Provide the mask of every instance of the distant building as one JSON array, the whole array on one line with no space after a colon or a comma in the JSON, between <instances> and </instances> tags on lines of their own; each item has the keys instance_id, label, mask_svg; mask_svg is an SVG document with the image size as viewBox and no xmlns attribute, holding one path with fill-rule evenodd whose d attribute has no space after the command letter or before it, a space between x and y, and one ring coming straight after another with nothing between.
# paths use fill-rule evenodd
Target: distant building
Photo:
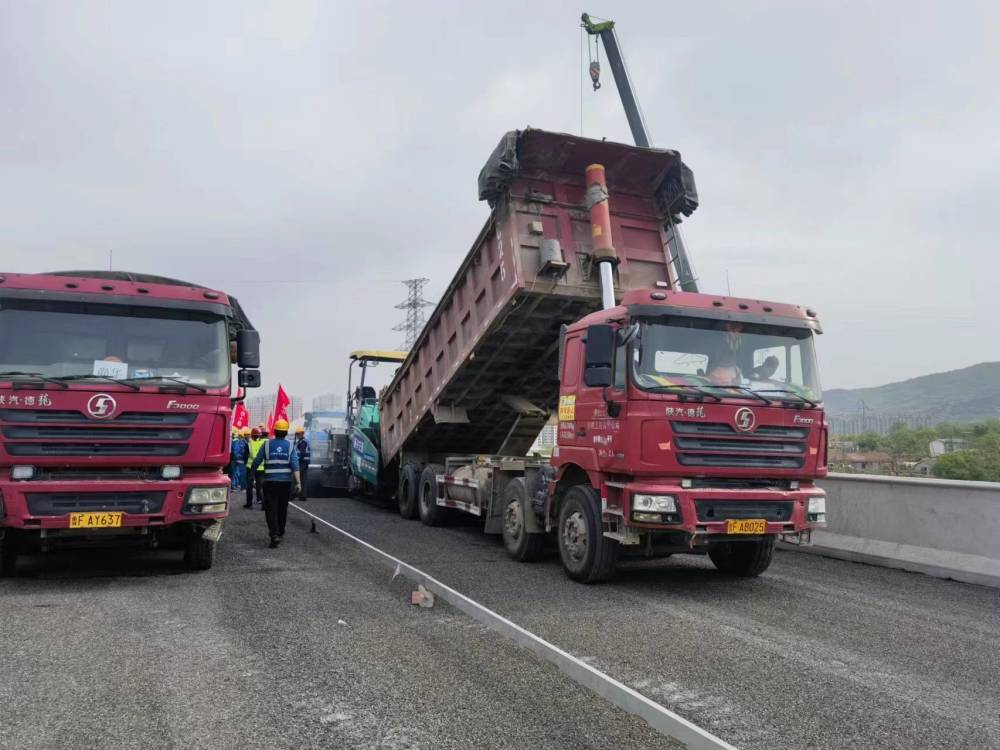
<instances>
[{"instance_id":1,"label":"distant building","mask_svg":"<svg viewBox=\"0 0 1000 750\"><path fill-rule=\"evenodd\" d=\"M870 473L877 473L891 471L893 465L892 456L883 452L849 452L831 448L828 459L828 463L834 470Z\"/></svg>"},{"instance_id":2,"label":"distant building","mask_svg":"<svg viewBox=\"0 0 1000 750\"><path fill-rule=\"evenodd\" d=\"M934 457L923 459L917 462L912 466L911 471L918 476L924 476L926 477L933 476L933 468L937 461L938 460Z\"/></svg>"},{"instance_id":3,"label":"distant building","mask_svg":"<svg viewBox=\"0 0 1000 750\"><path fill-rule=\"evenodd\" d=\"M969 445L968 440L957 438L942 438L930 442L929 447L930 456L937 457L945 454L968 449Z\"/></svg>"},{"instance_id":4,"label":"distant building","mask_svg":"<svg viewBox=\"0 0 1000 750\"><path fill-rule=\"evenodd\" d=\"M248 412L251 427L262 423L266 424L268 415L274 410L277 393L270 393L246 397L245 404ZM302 418L303 414L303 402L300 396L289 396L288 417L289 422L293 422Z\"/></svg>"},{"instance_id":5,"label":"distant building","mask_svg":"<svg viewBox=\"0 0 1000 750\"><path fill-rule=\"evenodd\" d=\"M544 426L542 430L529 450L529 453L534 453L551 454L552 450L556 446L557 424L553 422Z\"/></svg>"},{"instance_id":6,"label":"distant building","mask_svg":"<svg viewBox=\"0 0 1000 750\"><path fill-rule=\"evenodd\" d=\"M344 398L342 394L332 393L327 393L312 397L311 404L311 411L343 411L344 407Z\"/></svg>"}]
</instances>

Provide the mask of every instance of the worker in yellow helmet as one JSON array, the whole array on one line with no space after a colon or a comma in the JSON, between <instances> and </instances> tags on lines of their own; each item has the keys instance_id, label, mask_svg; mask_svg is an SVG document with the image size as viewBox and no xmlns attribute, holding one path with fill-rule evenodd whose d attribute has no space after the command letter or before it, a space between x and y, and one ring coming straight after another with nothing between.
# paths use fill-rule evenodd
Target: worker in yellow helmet
<instances>
[{"instance_id":1,"label":"worker in yellow helmet","mask_svg":"<svg viewBox=\"0 0 1000 750\"><path fill-rule=\"evenodd\" d=\"M299 461L302 491L299 494L301 500L307 500L308 483L308 471L311 460L311 447L309 442L305 436L305 428L301 425L296 427L295 432L295 447L299 457Z\"/></svg>"},{"instance_id":2,"label":"worker in yellow helmet","mask_svg":"<svg viewBox=\"0 0 1000 750\"><path fill-rule=\"evenodd\" d=\"M262 450L258 452L251 466L251 471L255 471L259 465L264 467L265 475L263 484L264 492L264 506L270 539L270 548L276 548L284 536L288 506L293 490L298 494L301 490L298 453L290 441L286 439L289 427L288 422L284 419L278 419L273 426L275 437L267 441Z\"/></svg>"},{"instance_id":3,"label":"worker in yellow helmet","mask_svg":"<svg viewBox=\"0 0 1000 750\"><path fill-rule=\"evenodd\" d=\"M258 504L263 504L263 484L265 473L263 464L258 469L251 468L251 465L264 447L267 441L266 436L260 429L255 427L251 431L247 463L247 485L248 485L245 508L252 508L255 500Z\"/></svg>"}]
</instances>

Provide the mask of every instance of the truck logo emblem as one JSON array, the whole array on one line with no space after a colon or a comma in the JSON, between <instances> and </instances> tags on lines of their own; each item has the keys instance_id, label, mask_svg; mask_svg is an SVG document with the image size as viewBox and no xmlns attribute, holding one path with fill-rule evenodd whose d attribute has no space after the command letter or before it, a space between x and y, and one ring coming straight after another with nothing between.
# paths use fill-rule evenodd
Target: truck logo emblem
<instances>
[{"instance_id":1,"label":"truck logo emblem","mask_svg":"<svg viewBox=\"0 0 1000 750\"><path fill-rule=\"evenodd\" d=\"M105 419L111 417L115 412L117 408L117 402L113 397L107 394L96 394L89 399L87 403L87 410L91 417L98 419Z\"/></svg>"},{"instance_id":2,"label":"truck logo emblem","mask_svg":"<svg viewBox=\"0 0 1000 750\"><path fill-rule=\"evenodd\" d=\"M735 417L735 425L738 430L744 432L752 430L755 427L756 419L754 412L749 408L743 407L736 412Z\"/></svg>"}]
</instances>

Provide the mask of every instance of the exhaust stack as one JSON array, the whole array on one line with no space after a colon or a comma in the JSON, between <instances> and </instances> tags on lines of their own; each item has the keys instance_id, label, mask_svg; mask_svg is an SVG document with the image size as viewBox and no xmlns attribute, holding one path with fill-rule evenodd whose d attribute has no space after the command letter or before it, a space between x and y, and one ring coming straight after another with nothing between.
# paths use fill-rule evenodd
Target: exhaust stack
<instances>
[{"instance_id":1,"label":"exhaust stack","mask_svg":"<svg viewBox=\"0 0 1000 750\"><path fill-rule=\"evenodd\" d=\"M614 282L613 270L619 261L612 243L611 223L605 169L602 164L591 164L585 169L586 189L586 200L590 213L593 247L593 257L598 266L600 277L603 309L615 307Z\"/></svg>"}]
</instances>

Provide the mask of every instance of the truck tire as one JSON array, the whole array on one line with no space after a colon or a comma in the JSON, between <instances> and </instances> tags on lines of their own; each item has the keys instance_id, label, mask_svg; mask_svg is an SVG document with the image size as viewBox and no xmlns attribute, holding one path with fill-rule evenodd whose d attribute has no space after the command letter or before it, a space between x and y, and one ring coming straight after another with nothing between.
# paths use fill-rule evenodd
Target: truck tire
<instances>
[{"instance_id":1,"label":"truck tire","mask_svg":"<svg viewBox=\"0 0 1000 750\"><path fill-rule=\"evenodd\" d=\"M532 512L525 479L518 477L510 481L502 494L501 505L503 512L502 536L505 549L511 558L524 562L537 560L541 556L545 538L543 534L528 533L523 513Z\"/></svg>"},{"instance_id":2,"label":"truck tire","mask_svg":"<svg viewBox=\"0 0 1000 750\"><path fill-rule=\"evenodd\" d=\"M436 500L438 492L437 475L443 473L444 469L441 465L427 464L420 476L418 499L418 507L420 520L427 526L439 526L444 524L446 520L446 509L437 505Z\"/></svg>"},{"instance_id":3,"label":"truck tire","mask_svg":"<svg viewBox=\"0 0 1000 750\"><path fill-rule=\"evenodd\" d=\"M189 541L185 550L184 560L189 570L198 571L208 570L212 568L214 561L216 542L201 538L194 538Z\"/></svg>"},{"instance_id":4,"label":"truck tire","mask_svg":"<svg viewBox=\"0 0 1000 750\"><path fill-rule=\"evenodd\" d=\"M16 539L13 538L12 532L8 530L5 537L0 539L0 577L7 577L14 576L16 572L16 564L17 554Z\"/></svg>"},{"instance_id":5,"label":"truck tire","mask_svg":"<svg viewBox=\"0 0 1000 750\"><path fill-rule=\"evenodd\" d=\"M770 536L763 540L739 542L725 542L710 547L708 555L719 571L725 574L740 577L755 577L764 572L772 562L775 546L776 537Z\"/></svg>"},{"instance_id":6,"label":"truck tire","mask_svg":"<svg viewBox=\"0 0 1000 750\"><path fill-rule=\"evenodd\" d=\"M407 463L401 469L397 496L399 513L404 519L415 519L418 515L418 496L421 480L421 472L415 464Z\"/></svg>"},{"instance_id":7,"label":"truck tire","mask_svg":"<svg viewBox=\"0 0 1000 750\"><path fill-rule=\"evenodd\" d=\"M567 491L560 508L557 538L561 561L568 576L574 580L584 583L592 583L609 580L613 577L619 551L618 543L603 536L603 527L598 492L588 485L575 485Z\"/></svg>"}]
</instances>

